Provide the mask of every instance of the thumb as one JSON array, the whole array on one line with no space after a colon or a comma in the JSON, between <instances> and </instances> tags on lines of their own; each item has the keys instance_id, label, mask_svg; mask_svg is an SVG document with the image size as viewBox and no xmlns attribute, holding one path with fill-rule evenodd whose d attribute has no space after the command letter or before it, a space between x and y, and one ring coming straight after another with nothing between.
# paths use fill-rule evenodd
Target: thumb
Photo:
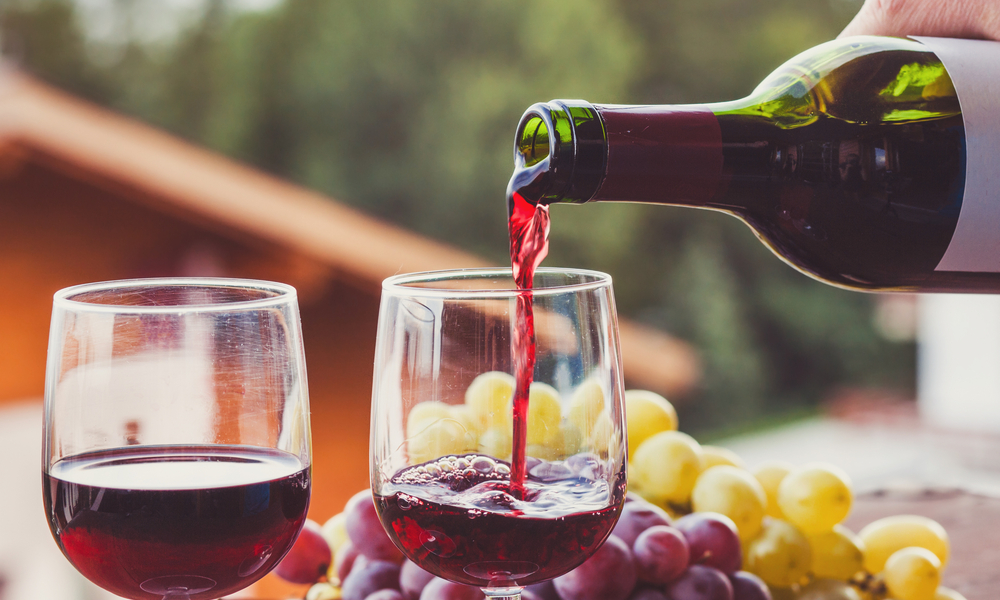
<instances>
[{"instance_id":1,"label":"thumb","mask_svg":"<svg viewBox=\"0 0 1000 600\"><path fill-rule=\"evenodd\" d=\"M949 0L945 2L938 0L866 0L860 11L838 37L843 37L855 35L879 35L896 36L919 35L946 37L1000 39L1000 4L994 0Z\"/></svg>"}]
</instances>

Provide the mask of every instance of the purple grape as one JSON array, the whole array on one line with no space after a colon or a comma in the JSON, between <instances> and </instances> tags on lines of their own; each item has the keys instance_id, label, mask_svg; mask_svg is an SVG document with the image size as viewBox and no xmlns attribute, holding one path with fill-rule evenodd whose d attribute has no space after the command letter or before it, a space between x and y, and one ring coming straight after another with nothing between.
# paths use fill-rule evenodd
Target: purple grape
<instances>
[{"instance_id":1,"label":"purple grape","mask_svg":"<svg viewBox=\"0 0 1000 600\"><path fill-rule=\"evenodd\" d=\"M631 548L639 535L650 527L658 525L670 525L671 521L668 515L663 509L644 501L633 501L625 503L618 521L612 533L617 536Z\"/></svg>"},{"instance_id":2,"label":"purple grape","mask_svg":"<svg viewBox=\"0 0 1000 600\"><path fill-rule=\"evenodd\" d=\"M342 583L342 600L364 600L370 595L382 589L388 589L399 590L400 565L390 561L374 560L359 560L355 561L354 567Z\"/></svg>"},{"instance_id":3,"label":"purple grape","mask_svg":"<svg viewBox=\"0 0 1000 600\"><path fill-rule=\"evenodd\" d=\"M275 570L275 574L287 581L298 584L311 584L317 582L321 576L325 575L332 560L332 553L329 545L322 534L320 525L312 520L306 519L302 529L290 550L278 564Z\"/></svg>"},{"instance_id":4,"label":"purple grape","mask_svg":"<svg viewBox=\"0 0 1000 600\"><path fill-rule=\"evenodd\" d=\"M611 535L605 543L589 558L575 569L555 579L554 585L559 596L564 600L625 600L635 587L637 579L634 561L629 547L615 535Z\"/></svg>"},{"instance_id":5,"label":"purple grape","mask_svg":"<svg viewBox=\"0 0 1000 600\"><path fill-rule=\"evenodd\" d=\"M702 565L691 565L684 574L669 586L668 593L670 600L734 600L732 584L726 575L718 569Z\"/></svg>"},{"instance_id":6,"label":"purple grape","mask_svg":"<svg viewBox=\"0 0 1000 600\"><path fill-rule=\"evenodd\" d=\"M690 551L690 565L699 564L716 568L726 573L732 573L740 570L742 563L741 545L736 526L730 518L722 514L707 512L696 512L685 516L677 520L674 525L686 538Z\"/></svg>"},{"instance_id":7,"label":"purple grape","mask_svg":"<svg viewBox=\"0 0 1000 600\"><path fill-rule=\"evenodd\" d=\"M643 587L636 589L634 593L627 600L669 600L664 591L660 589Z\"/></svg>"},{"instance_id":8,"label":"purple grape","mask_svg":"<svg viewBox=\"0 0 1000 600\"><path fill-rule=\"evenodd\" d=\"M334 566L338 579L343 582L352 569L354 564L360 555L351 541L347 539L340 547L335 556L334 562Z\"/></svg>"},{"instance_id":9,"label":"purple grape","mask_svg":"<svg viewBox=\"0 0 1000 600\"><path fill-rule=\"evenodd\" d=\"M637 493L633 491L627 491L625 498L625 503L638 502L643 502L651 504L643 498Z\"/></svg>"},{"instance_id":10,"label":"purple grape","mask_svg":"<svg viewBox=\"0 0 1000 600\"><path fill-rule=\"evenodd\" d=\"M729 578L733 588L734 594L734 600L773 600L768 586L760 578L752 573L744 571L738 571L729 575Z\"/></svg>"},{"instance_id":11,"label":"purple grape","mask_svg":"<svg viewBox=\"0 0 1000 600\"><path fill-rule=\"evenodd\" d=\"M539 596L532 592L524 588L521 593L521 600L543 600Z\"/></svg>"},{"instance_id":12,"label":"purple grape","mask_svg":"<svg viewBox=\"0 0 1000 600\"><path fill-rule=\"evenodd\" d=\"M383 589L375 592L366 597L365 600L404 600L403 596L398 590Z\"/></svg>"},{"instance_id":13,"label":"purple grape","mask_svg":"<svg viewBox=\"0 0 1000 600\"><path fill-rule=\"evenodd\" d=\"M424 587L436 576L408 560L405 560L402 565L400 575L400 588L405 600L418 600Z\"/></svg>"},{"instance_id":14,"label":"purple grape","mask_svg":"<svg viewBox=\"0 0 1000 600\"><path fill-rule=\"evenodd\" d=\"M387 535L378 516L370 490L365 490L354 495L347 503L344 510L346 516L345 527L349 538L359 553L371 559L400 562L402 555Z\"/></svg>"},{"instance_id":15,"label":"purple grape","mask_svg":"<svg viewBox=\"0 0 1000 600\"><path fill-rule=\"evenodd\" d=\"M654 585L664 585L679 577L688 567L690 553L688 544L683 534L674 527L663 525L655 525L640 534L633 545L638 581Z\"/></svg>"},{"instance_id":16,"label":"purple grape","mask_svg":"<svg viewBox=\"0 0 1000 600\"><path fill-rule=\"evenodd\" d=\"M484 594L480 589L476 587L448 581L435 576L424 588L420 596L420 600L483 600Z\"/></svg>"},{"instance_id":17,"label":"purple grape","mask_svg":"<svg viewBox=\"0 0 1000 600\"><path fill-rule=\"evenodd\" d=\"M553 582L551 580L540 583L526 586L525 589L533 593L541 600L561 600L556 590Z\"/></svg>"}]
</instances>

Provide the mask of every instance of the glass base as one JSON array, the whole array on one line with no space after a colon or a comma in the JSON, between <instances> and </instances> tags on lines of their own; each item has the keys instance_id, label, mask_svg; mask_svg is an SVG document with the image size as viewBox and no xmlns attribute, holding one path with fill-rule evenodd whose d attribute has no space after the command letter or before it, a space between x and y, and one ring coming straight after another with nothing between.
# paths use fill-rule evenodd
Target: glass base
<instances>
[{"instance_id":1,"label":"glass base","mask_svg":"<svg viewBox=\"0 0 1000 600\"><path fill-rule=\"evenodd\" d=\"M521 595L522 587L490 587L488 588L481 588L486 596L488 600L521 600Z\"/></svg>"},{"instance_id":2,"label":"glass base","mask_svg":"<svg viewBox=\"0 0 1000 600\"><path fill-rule=\"evenodd\" d=\"M163 600L187 600L191 594L198 594L212 589L216 584L215 580L205 577L190 575L182 575L178 576L167 576L148 579L140 584L140 588L144 591L163 596Z\"/></svg>"}]
</instances>

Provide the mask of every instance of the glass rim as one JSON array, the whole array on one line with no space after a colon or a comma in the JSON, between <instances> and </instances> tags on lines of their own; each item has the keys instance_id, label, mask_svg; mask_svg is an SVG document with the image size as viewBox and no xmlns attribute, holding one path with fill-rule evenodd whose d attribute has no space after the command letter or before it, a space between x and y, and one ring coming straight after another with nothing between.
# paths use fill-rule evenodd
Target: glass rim
<instances>
[{"instance_id":1,"label":"glass rim","mask_svg":"<svg viewBox=\"0 0 1000 600\"><path fill-rule=\"evenodd\" d=\"M384 292L399 296L412 296L446 298L515 298L526 292L514 287L512 268L490 268L451 269L408 273L391 276L383 281L382 288ZM536 286L529 291L534 296L549 296L574 292L588 291L611 287L612 279L608 273L587 269L552 267L545 267L536 269L536 275L550 275L554 274L577 275L588 280L561 284ZM414 284L430 284L447 281L484 279L502 277L510 279L511 288L470 288L466 289L446 287L418 286Z\"/></svg>"},{"instance_id":2,"label":"glass rim","mask_svg":"<svg viewBox=\"0 0 1000 600\"><path fill-rule=\"evenodd\" d=\"M79 284L60 289L53 295L53 307L67 310L96 312L157 314L191 312L224 312L257 309L280 306L296 300L297 292L293 286L283 283L265 280L218 277L155 277L112 280ZM132 291L145 288L185 287L193 288L240 289L253 289L273 292L274 296L247 300L160 305L111 304L77 300L73 297L89 292L119 289Z\"/></svg>"}]
</instances>

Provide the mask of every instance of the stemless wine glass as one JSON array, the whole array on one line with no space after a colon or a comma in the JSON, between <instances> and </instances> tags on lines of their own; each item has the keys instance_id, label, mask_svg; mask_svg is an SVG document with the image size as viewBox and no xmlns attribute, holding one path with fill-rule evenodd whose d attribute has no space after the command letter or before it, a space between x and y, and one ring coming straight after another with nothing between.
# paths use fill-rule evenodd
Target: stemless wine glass
<instances>
[{"instance_id":1,"label":"stemless wine glass","mask_svg":"<svg viewBox=\"0 0 1000 600\"><path fill-rule=\"evenodd\" d=\"M265 575L289 550L304 522L309 502L311 451L307 383L295 288L282 284L250 280L189 278L114 281L69 287L55 294L49 344L44 412L43 493L52 534L66 557L87 579L126 599L214 600L243 588Z\"/></svg>"},{"instance_id":2,"label":"stemless wine glass","mask_svg":"<svg viewBox=\"0 0 1000 600\"><path fill-rule=\"evenodd\" d=\"M523 586L551 579L572 570L598 549L613 529L624 501L626 477L626 447L617 323L610 276L588 270L539 269L531 292L516 290L509 269L444 271L395 276L384 281L376 345L371 442L371 484L376 507L387 533L410 560L444 579L481 587L488 597L518 599ZM512 482L514 449L512 396L518 353L529 352L517 317L517 299L528 294L533 301L536 359L527 413L525 479L522 488Z\"/></svg>"}]
</instances>

